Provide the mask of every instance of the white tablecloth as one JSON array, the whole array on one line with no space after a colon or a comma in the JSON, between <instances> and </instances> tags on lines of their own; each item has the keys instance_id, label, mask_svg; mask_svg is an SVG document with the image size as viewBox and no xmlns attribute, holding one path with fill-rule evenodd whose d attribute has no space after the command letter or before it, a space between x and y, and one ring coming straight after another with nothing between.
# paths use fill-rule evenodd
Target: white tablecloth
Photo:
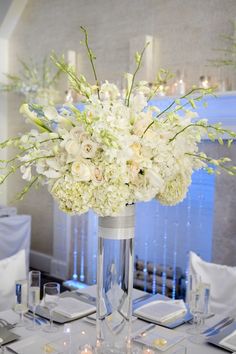
<instances>
[{"instance_id":1,"label":"white tablecloth","mask_svg":"<svg viewBox=\"0 0 236 354\"><path fill-rule=\"evenodd\" d=\"M95 324L88 323L88 322L85 318L78 320L63 325L60 325L57 333L50 334L45 332L42 330L44 325L38 326L38 330L34 332L30 331L25 328L14 328L12 331L21 336L23 339L10 345L18 354L44 354L53 349L52 353L78 354L78 347L85 344L95 345L96 337L96 331ZM227 352L221 349L206 343L202 344L194 344L189 339L190 335L186 331L190 326L188 323L175 329L174 331L185 335L185 339L178 344L167 351L162 352L166 354L173 354L176 350L182 346L185 346L187 350L187 354L222 354ZM147 323L138 319L132 322L132 332L142 331L147 325ZM0 318L4 318L9 320L14 323L17 315L11 311L11 317L8 312L4 314L0 312ZM211 326L218 322L221 317L218 315L206 320L206 326ZM91 295L94 293L95 287L89 287L83 291ZM143 295L143 292L134 292L133 298L139 297Z\"/></svg>"},{"instance_id":2,"label":"white tablecloth","mask_svg":"<svg viewBox=\"0 0 236 354\"><path fill-rule=\"evenodd\" d=\"M46 346L50 345L50 349L54 348L53 353L58 353L57 349L61 348L61 353L71 354L78 353L78 347L85 344L90 344L95 345L96 332L95 325L90 324L83 319L69 323L65 326L60 326L58 332L51 334L47 333L42 330L43 326L39 326L39 328L36 332L29 331L24 328L16 328L12 331L22 336L22 340L13 344L7 344L10 346L20 354L46 354ZM162 353L169 354L174 353L174 349L178 350L181 346L185 346L187 350L187 354L226 354L227 352L219 348L212 346L209 344L194 344L187 339L190 335L186 333L186 329L189 328L189 325L185 325L174 330L178 332L186 334L186 338L178 344L167 351ZM141 329L148 324L139 320L134 321L135 325ZM70 350L66 351L66 347L70 342L72 345L72 353ZM68 327L70 330L70 334L68 334ZM63 352L62 350L64 345L65 347Z\"/></svg>"},{"instance_id":3,"label":"white tablecloth","mask_svg":"<svg viewBox=\"0 0 236 354\"><path fill-rule=\"evenodd\" d=\"M0 259L3 259L13 255L22 249L25 249L27 257L29 257L29 252L31 236L31 215L14 215L16 216L2 217L0 219ZM28 263L28 258L27 261Z\"/></svg>"}]
</instances>

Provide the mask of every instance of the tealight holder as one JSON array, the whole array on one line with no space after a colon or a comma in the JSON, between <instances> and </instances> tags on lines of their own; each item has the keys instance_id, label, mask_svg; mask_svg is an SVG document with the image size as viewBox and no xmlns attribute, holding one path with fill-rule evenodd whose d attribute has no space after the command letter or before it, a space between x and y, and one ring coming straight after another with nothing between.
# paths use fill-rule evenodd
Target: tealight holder
<instances>
[{"instance_id":1,"label":"tealight holder","mask_svg":"<svg viewBox=\"0 0 236 354\"><path fill-rule=\"evenodd\" d=\"M78 354L94 354L95 352L94 347L88 344L86 344L84 345L79 347L79 349Z\"/></svg>"}]
</instances>

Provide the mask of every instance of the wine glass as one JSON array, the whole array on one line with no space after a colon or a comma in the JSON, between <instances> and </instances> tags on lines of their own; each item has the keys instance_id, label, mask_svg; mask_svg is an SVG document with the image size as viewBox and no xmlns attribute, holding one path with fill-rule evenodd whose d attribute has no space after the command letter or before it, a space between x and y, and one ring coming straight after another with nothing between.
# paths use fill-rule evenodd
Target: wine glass
<instances>
[{"instance_id":1,"label":"wine glass","mask_svg":"<svg viewBox=\"0 0 236 354\"><path fill-rule=\"evenodd\" d=\"M50 316L50 325L48 325L44 327L44 331L49 332L56 332L58 328L55 326L53 324L52 314L55 307L58 305L60 292L60 284L55 282L50 282L45 284L44 285L44 303L47 308L48 308Z\"/></svg>"},{"instance_id":2,"label":"wine glass","mask_svg":"<svg viewBox=\"0 0 236 354\"><path fill-rule=\"evenodd\" d=\"M198 334L199 332L200 317L198 316L200 315L199 308L200 294L199 289L192 289L189 294L188 304L189 308L190 311L193 316L193 320L192 322L193 326L189 329L188 328L187 333L192 334Z\"/></svg>"},{"instance_id":3,"label":"wine glass","mask_svg":"<svg viewBox=\"0 0 236 354\"><path fill-rule=\"evenodd\" d=\"M205 342L205 338L203 334L200 333L202 332L205 322L205 318L207 317L209 301L209 295L210 291L209 284L201 283L203 282L198 282L195 288L190 292L189 297L190 302L189 303L190 311L192 312L194 320L193 319L194 327L187 331L189 333L194 335L189 338L191 342L198 344L201 344Z\"/></svg>"},{"instance_id":4,"label":"wine glass","mask_svg":"<svg viewBox=\"0 0 236 354\"><path fill-rule=\"evenodd\" d=\"M4 341L0 336L0 353L3 354L4 353L4 349L2 349L2 344Z\"/></svg>"},{"instance_id":5,"label":"wine glass","mask_svg":"<svg viewBox=\"0 0 236 354\"><path fill-rule=\"evenodd\" d=\"M29 274L29 300L28 298L29 307L33 309L33 324L30 326L26 329L33 330L37 329L35 316L36 308L39 305L40 301L40 294L41 276L41 272L39 271L30 271Z\"/></svg>"},{"instance_id":6,"label":"wine glass","mask_svg":"<svg viewBox=\"0 0 236 354\"><path fill-rule=\"evenodd\" d=\"M14 311L19 314L20 318L20 319L16 326L18 327L22 327L25 325L23 316L28 310L28 283L26 279L22 280L17 280L15 284L15 298Z\"/></svg>"}]
</instances>

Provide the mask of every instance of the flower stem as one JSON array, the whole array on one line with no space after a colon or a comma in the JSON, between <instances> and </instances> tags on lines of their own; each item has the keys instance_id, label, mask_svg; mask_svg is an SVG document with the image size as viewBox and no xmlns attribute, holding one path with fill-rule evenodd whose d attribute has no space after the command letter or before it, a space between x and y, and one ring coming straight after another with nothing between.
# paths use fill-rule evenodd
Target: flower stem
<instances>
[{"instance_id":1,"label":"flower stem","mask_svg":"<svg viewBox=\"0 0 236 354\"><path fill-rule=\"evenodd\" d=\"M127 92L126 103L127 107L129 107L130 102L130 98L133 88L135 80L135 78L140 68L142 61L144 53L147 47L150 43L151 42L147 42L144 47L140 55L140 57L138 61L136 69L133 75L130 89L128 93Z\"/></svg>"},{"instance_id":2,"label":"flower stem","mask_svg":"<svg viewBox=\"0 0 236 354\"><path fill-rule=\"evenodd\" d=\"M0 180L0 185L4 183L7 178L18 169L22 166L25 165L31 164L31 163L40 159L49 158L55 157L55 155L51 155L49 156L43 156L37 157L31 160L27 161L25 161L21 163L16 166L11 167L10 171Z\"/></svg>"},{"instance_id":3,"label":"flower stem","mask_svg":"<svg viewBox=\"0 0 236 354\"><path fill-rule=\"evenodd\" d=\"M99 83L95 68L94 61L95 58L90 47L89 48L88 39L88 34L86 29L82 26L80 26L81 29L84 33L85 39L85 43L87 50L89 58L92 68L94 76L96 82L97 90L97 95L100 100L100 94Z\"/></svg>"},{"instance_id":4,"label":"flower stem","mask_svg":"<svg viewBox=\"0 0 236 354\"><path fill-rule=\"evenodd\" d=\"M169 142L172 142L176 137L187 129L191 127L201 127L207 130L210 128L211 129L215 129L213 130L219 131L220 134L227 133L232 136L235 136L236 136L236 134L234 135L233 132L230 131L226 129L222 129L213 125L206 125L195 123L193 123L186 126L178 132L170 139L169 138Z\"/></svg>"},{"instance_id":5,"label":"flower stem","mask_svg":"<svg viewBox=\"0 0 236 354\"><path fill-rule=\"evenodd\" d=\"M176 100L175 100L171 102L163 111L159 113L147 127L144 131L141 137L143 137L149 128L154 124L155 120L156 119L157 119L165 113L172 107L176 104ZM209 92L209 89L197 88L193 88L187 93L179 98L179 100L187 98L190 95L195 92L200 91L206 94ZM182 105L181 107L183 107Z\"/></svg>"},{"instance_id":6,"label":"flower stem","mask_svg":"<svg viewBox=\"0 0 236 354\"><path fill-rule=\"evenodd\" d=\"M22 200L24 195L28 192L31 187L36 183L39 178L39 176L35 176L29 183L30 184L27 184L21 192L17 194L16 200Z\"/></svg>"},{"instance_id":7,"label":"flower stem","mask_svg":"<svg viewBox=\"0 0 236 354\"><path fill-rule=\"evenodd\" d=\"M203 156L198 154L189 153L185 153L185 155L191 156L199 159L204 161L209 164L214 164L213 161L217 161L217 164L214 165L217 167L219 167L224 170L231 175L235 175L236 173L236 168L233 166L228 167L223 164L222 161L223 160L215 160L207 156ZM213 173L212 171L211 173Z\"/></svg>"}]
</instances>

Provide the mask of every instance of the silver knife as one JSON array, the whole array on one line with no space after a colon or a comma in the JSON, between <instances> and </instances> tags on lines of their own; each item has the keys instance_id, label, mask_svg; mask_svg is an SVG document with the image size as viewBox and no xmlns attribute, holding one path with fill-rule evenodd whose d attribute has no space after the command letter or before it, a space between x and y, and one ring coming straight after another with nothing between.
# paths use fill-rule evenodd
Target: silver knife
<instances>
[{"instance_id":1,"label":"silver knife","mask_svg":"<svg viewBox=\"0 0 236 354\"><path fill-rule=\"evenodd\" d=\"M20 354L18 352L11 348L7 346L4 347L10 352L14 354Z\"/></svg>"},{"instance_id":2,"label":"silver knife","mask_svg":"<svg viewBox=\"0 0 236 354\"><path fill-rule=\"evenodd\" d=\"M80 291L75 291L74 293L79 297L82 299L83 298L92 303L96 303L96 297L93 296L86 293L78 292Z\"/></svg>"},{"instance_id":3,"label":"silver knife","mask_svg":"<svg viewBox=\"0 0 236 354\"><path fill-rule=\"evenodd\" d=\"M203 334L207 334L208 332L212 332L214 330L218 328L218 326L222 326L220 325L226 322L230 319L232 318L228 316L228 317L223 318L223 319L214 325L212 327L208 328L201 333Z\"/></svg>"},{"instance_id":4,"label":"silver knife","mask_svg":"<svg viewBox=\"0 0 236 354\"><path fill-rule=\"evenodd\" d=\"M137 298L133 300L133 305L137 304L138 303L148 299L152 297L153 295L149 293L147 294L145 294L140 297Z\"/></svg>"}]
</instances>

